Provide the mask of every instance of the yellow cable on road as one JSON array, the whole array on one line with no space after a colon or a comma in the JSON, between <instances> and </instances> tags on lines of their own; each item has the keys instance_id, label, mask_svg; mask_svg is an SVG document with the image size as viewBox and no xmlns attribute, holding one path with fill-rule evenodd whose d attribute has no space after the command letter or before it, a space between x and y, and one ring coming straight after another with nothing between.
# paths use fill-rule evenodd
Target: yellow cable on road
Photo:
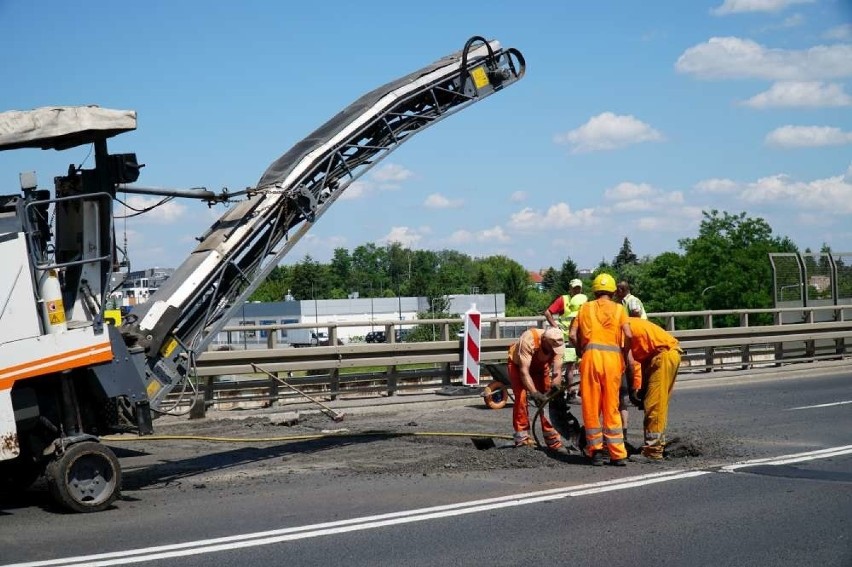
<instances>
[{"instance_id":1,"label":"yellow cable on road","mask_svg":"<svg viewBox=\"0 0 852 567\"><path fill-rule=\"evenodd\" d=\"M105 436L100 438L101 441L117 442L130 441L158 441L181 440L220 442L233 443L272 442L314 440L326 438L375 436L380 437L471 437L510 440L514 438L510 435L482 433L456 432L407 432L373 431L357 432L327 433L270 437L225 437L190 435L113 436Z\"/></svg>"}]
</instances>

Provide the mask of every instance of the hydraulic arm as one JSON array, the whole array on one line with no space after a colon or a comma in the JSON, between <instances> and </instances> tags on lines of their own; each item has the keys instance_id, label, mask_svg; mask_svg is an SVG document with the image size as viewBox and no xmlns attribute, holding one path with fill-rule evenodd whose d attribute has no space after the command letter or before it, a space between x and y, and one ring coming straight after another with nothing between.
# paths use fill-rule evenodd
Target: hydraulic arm
<instances>
[{"instance_id":1,"label":"hydraulic arm","mask_svg":"<svg viewBox=\"0 0 852 567\"><path fill-rule=\"evenodd\" d=\"M273 162L263 174L256 187L247 191L247 199L234 206L210 227L187 259L147 302L136 306L121 331L131 350L144 350L144 381L152 409L158 409L169 392L183 382L192 367L195 354L202 352L244 301L340 195L354 181L416 133L442 119L516 82L524 74L525 62L519 50L503 48L496 42L473 36L463 49L426 67L380 87L362 96Z\"/></svg>"}]
</instances>

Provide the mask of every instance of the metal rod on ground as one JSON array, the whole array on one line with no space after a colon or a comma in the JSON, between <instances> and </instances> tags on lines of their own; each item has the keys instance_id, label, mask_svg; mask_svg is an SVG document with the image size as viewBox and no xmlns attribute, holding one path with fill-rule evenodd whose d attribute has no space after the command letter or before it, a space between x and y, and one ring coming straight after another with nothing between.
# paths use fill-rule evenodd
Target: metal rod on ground
<instances>
[{"instance_id":1,"label":"metal rod on ground","mask_svg":"<svg viewBox=\"0 0 852 567\"><path fill-rule=\"evenodd\" d=\"M343 421L345 414L337 412L331 408L285 381L278 376L273 374L253 363L251 365L255 371L259 371L276 380L287 387L321 407L324 411L330 417L336 422Z\"/></svg>"}]
</instances>

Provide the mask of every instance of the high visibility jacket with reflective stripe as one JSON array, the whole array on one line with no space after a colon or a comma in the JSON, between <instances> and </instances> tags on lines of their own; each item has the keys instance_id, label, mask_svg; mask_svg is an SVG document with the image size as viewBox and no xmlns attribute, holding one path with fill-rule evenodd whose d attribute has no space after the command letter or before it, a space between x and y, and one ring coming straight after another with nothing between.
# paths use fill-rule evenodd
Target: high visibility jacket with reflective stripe
<instances>
[{"instance_id":1,"label":"high visibility jacket with reflective stripe","mask_svg":"<svg viewBox=\"0 0 852 567\"><path fill-rule=\"evenodd\" d=\"M571 324L573 320L577 315L581 306L589 300L585 294L579 293L573 296L566 294L561 296L563 306L563 310L558 320L558 325L567 339Z\"/></svg>"},{"instance_id":2,"label":"high visibility jacket with reflective stripe","mask_svg":"<svg viewBox=\"0 0 852 567\"><path fill-rule=\"evenodd\" d=\"M602 298L585 303L581 307L578 314L579 335L582 347L595 348L591 345L622 347L623 342L623 334L622 327L628 318L622 306L618 303Z\"/></svg>"},{"instance_id":3,"label":"high visibility jacket with reflective stripe","mask_svg":"<svg viewBox=\"0 0 852 567\"><path fill-rule=\"evenodd\" d=\"M629 317L628 322L633 336L631 344L631 350L634 360L640 363L646 362L661 352L665 350L675 349L679 348L679 341L659 326L650 321L634 317Z\"/></svg>"}]
</instances>

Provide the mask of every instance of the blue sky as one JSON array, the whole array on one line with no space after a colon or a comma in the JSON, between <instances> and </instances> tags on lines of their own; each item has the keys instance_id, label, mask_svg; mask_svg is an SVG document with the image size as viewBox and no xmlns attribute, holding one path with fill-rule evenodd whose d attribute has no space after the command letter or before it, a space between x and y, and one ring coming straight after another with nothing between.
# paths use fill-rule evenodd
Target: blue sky
<instances>
[{"instance_id":1,"label":"blue sky","mask_svg":"<svg viewBox=\"0 0 852 567\"><path fill-rule=\"evenodd\" d=\"M483 35L524 52L528 75L516 85L424 131L347 190L284 262L296 262L307 254L326 262L335 248L396 241L416 249L454 249L476 256L506 254L533 270L560 265L568 255L584 268L614 257L626 235L639 256L677 250L678 239L695 235L704 210L714 208L766 218L778 234L789 236L802 249L827 243L837 252L852 252L852 0L541 1L526 5L513 1L417 3L381 1L305 3L165 1L129 2L0 0L0 66L3 70L0 110L24 110L43 106L90 104L138 111L138 130L110 140L110 152L135 152L145 165L139 185L241 189L255 184L268 165L300 139L365 92L458 50L471 35ZM136 220L117 223L119 242L127 235L133 268L179 265L202 232L226 209L183 199ZM86 158L88 147L65 152L24 150L0 153L2 193L18 191L18 172L36 170L42 188L51 187L53 177Z\"/></svg>"}]
</instances>

